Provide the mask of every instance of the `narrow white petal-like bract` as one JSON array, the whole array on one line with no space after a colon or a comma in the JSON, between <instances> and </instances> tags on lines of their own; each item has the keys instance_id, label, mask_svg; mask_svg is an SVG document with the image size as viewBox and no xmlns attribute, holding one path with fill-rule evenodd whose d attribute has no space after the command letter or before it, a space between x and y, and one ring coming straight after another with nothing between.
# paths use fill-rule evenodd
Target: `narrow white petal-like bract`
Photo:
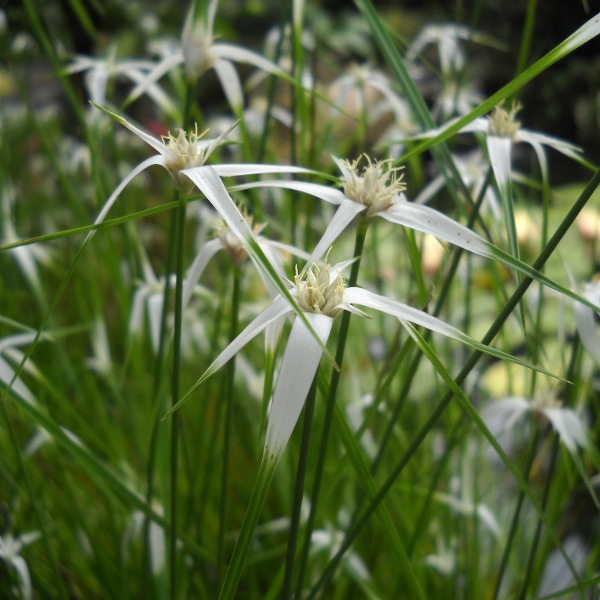
<instances>
[{"instance_id":1,"label":"narrow white petal-like bract","mask_svg":"<svg viewBox=\"0 0 600 600\"><path fill-rule=\"evenodd\" d=\"M592 302L553 280L537 270L490 243L474 232L439 212L429 207L406 202L395 204L378 215L393 223L406 226L421 232L431 234L436 237L484 257L496 260L521 273L595 310L600 310L596 305Z\"/></svg>"},{"instance_id":2,"label":"narrow white petal-like bract","mask_svg":"<svg viewBox=\"0 0 600 600\"><path fill-rule=\"evenodd\" d=\"M133 179L139 174L151 166L158 165L166 168L165 160L163 156L157 155L147 159L133 169L117 187L111 195L99 213L94 223L96 225L100 225L122 192L129 183ZM93 230L88 236L89 237L93 234Z\"/></svg>"},{"instance_id":3,"label":"narrow white petal-like bract","mask_svg":"<svg viewBox=\"0 0 600 600\"><path fill-rule=\"evenodd\" d=\"M218 171L208 165L180 171L185 175L196 185L238 238L244 243L254 238L250 227L241 213L231 198L219 176Z\"/></svg>"},{"instance_id":4,"label":"narrow white petal-like bract","mask_svg":"<svg viewBox=\"0 0 600 600\"><path fill-rule=\"evenodd\" d=\"M145 93L147 93L150 88L155 85L157 81L177 66L183 63L184 59L183 53L180 51L179 51L164 59L159 63L149 72L147 74L130 93L127 98L125 103L129 104Z\"/></svg>"},{"instance_id":5,"label":"narrow white petal-like bract","mask_svg":"<svg viewBox=\"0 0 600 600\"><path fill-rule=\"evenodd\" d=\"M511 165L511 152L513 143L512 138L489 135L487 138L487 146L491 164L497 182L500 189L501 195L504 195L510 181Z\"/></svg>"},{"instance_id":6,"label":"narrow white petal-like bract","mask_svg":"<svg viewBox=\"0 0 600 600\"><path fill-rule=\"evenodd\" d=\"M122 116L98 104L91 103L97 108L110 116L152 147L161 155L165 156L171 153L171 152L163 142L149 133L137 127L128 121Z\"/></svg>"},{"instance_id":7,"label":"narrow white petal-like bract","mask_svg":"<svg viewBox=\"0 0 600 600\"><path fill-rule=\"evenodd\" d=\"M243 109L244 104L242 87L237 73L231 62L222 58L216 60L213 67L218 77L229 106L233 109L234 113L239 114Z\"/></svg>"},{"instance_id":8,"label":"narrow white petal-like bract","mask_svg":"<svg viewBox=\"0 0 600 600\"><path fill-rule=\"evenodd\" d=\"M314 196L334 205L339 205L345 200L345 196L340 190L319 184L289 180L269 180L267 181L253 182L242 184L229 189L239 190L263 187L279 188L292 190Z\"/></svg>"},{"instance_id":9,"label":"narrow white petal-like bract","mask_svg":"<svg viewBox=\"0 0 600 600\"><path fill-rule=\"evenodd\" d=\"M184 309L189 302L193 293L195 287L203 272L207 265L216 253L223 248L222 242L217 238L208 241L203 244L201 250L192 263L187 273L183 286L183 294L182 305Z\"/></svg>"},{"instance_id":10,"label":"narrow white petal-like bract","mask_svg":"<svg viewBox=\"0 0 600 600\"><path fill-rule=\"evenodd\" d=\"M282 297L278 297L253 320L219 355L205 372L212 374L223 366L246 345L266 328L271 323L291 311L290 307Z\"/></svg>"},{"instance_id":11,"label":"narrow white petal-like bract","mask_svg":"<svg viewBox=\"0 0 600 600\"><path fill-rule=\"evenodd\" d=\"M584 25L577 30L559 46L560 50L560 57L574 50L589 41L600 33L600 12L586 22Z\"/></svg>"},{"instance_id":12,"label":"narrow white petal-like bract","mask_svg":"<svg viewBox=\"0 0 600 600\"><path fill-rule=\"evenodd\" d=\"M278 297L251 322L221 353L213 362L204 373L176 404L164 415L163 420L181 407L181 406L203 382L221 368L247 344L270 325L278 321L283 316L292 311L284 298Z\"/></svg>"},{"instance_id":13,"label":"narrow white petal-like bract","mask_svg":"<svg viewBox=\"0 0 600 600\"><path fill-rule=\"evenodd\" d=\"M276 385L267 428L265 447L265 459L275 462L280 458L288 443L306 399L322 356L322 349L312 334L300 319L295 319L283 358ZM321 314L304 313L324 345L327 341L333 324L333 318Z\"/></svg>"},{"instance_id":14,"label":"narrow white petal-like bract","mask_svg":"<svg viewBox=\"0 0 600 600\"><path fill-rule=\"evenodd\" d=\"M588 439L585 428L578 415L571 409L559 407L544 408L542 412L548 419L559 436L560 439L571 452L575 452L578 447L585 448L588 444Z\"/></svg>"},{"instance_id":15,"label":"narrow white petal-like bract","mask_svg":"<svg viewBox=\"0 0 600 600\"><path fill-rule=\"evenodd\" d=\"M36 401L34 396L24 383L18 378L14 380L15 372L11 365L0 356L0 380L6 387L10 386L12 381L12 386L11 388L12 392L28 403L33 405Z\"/></svg>"},{"instance_id":16,"label":"narrow white petal-like bract","mask_svg":"<svg viewBox=\"0 0 600 600\"><path fill-rule=\"evenodd\" d=\"M577 331L584 347L590 354L595 362L600 366L600 336L598 332L598 326L595 321L594 313L590 308L577 304L574 306L575 312Z\"/></svg>"},{"instance_id":17,"label":"narrow white petal-like bract","mask_svg":"<svg viewBox=\"0 0 600 600\"><path fill-rule=\"evenodd\" d=\"M515 138L519 141L528 143L532 145L536 142L540 144L545 145L577 161L582 161L582 149L578 146L564 140L545 134L520 128Z\"/></svg>"},{"instance_id":18,"label":"narrow white petal-like bract","mask_svg":"<svg viewBox=\"0 0 600 600\"><path fill-rule=\"evenodd\" d=\"M466 227L436 210L429 207L407 202L394 204L378 215L391 222L411 228L422 232L431 234L443 240L480 255L485 256L490 256L489 245L484 239Z\"/></svg>"},{"instance_id":19,"label":"narrow white petal-like bract","mask_svg":"<svg viewBox=\"0 0 600 600\"><path fill-rule=\"evenodd\" d=\"M326 229L311 256L311 260L319 260L329 249L333 243L342 233L346 228L358 214L366 210L366 206L350 200L345 199L337 209L333 217L329 222Z\"/></svg>"},{"instance_id":20,"label":"narrow white petal-like bract","mask_svg":"<svg viewBox=\"0 0 600 600\"><path fill-rule=\"evenodd\" d=\"M230 44L220 42L213 45L213 51L216 56L235 62L250 64L260 69L269 73L287 78L288 76L282 69L272 62L260 55L250 50Z\"/></svg>"},{"instance_id":21,"label":"narrow white petal-like bract","mask_svg":"<svg viewBox=\"0 0 600 600\"><path fill-rule=\"evenodd\" d=\"M420 310L362 288L354 287L345 289L344 298L345 302L372 308L386 313L399 319L421 326L467 345L479 351L539 372L551 377L557 377L554 374L538 366L527 363L504 352L477 341L453 326Z\"/></svg>"},{"instance_id":22,"label":"narrow white petal-like bract","mask_svg":"<svg viewBox=\"0 0 600 600\"><path fill-rule=\"evenodd\" d=\"M211 166L220 177L233 177L250 175L273 174L296 173L312 173L310 169L288 165L269 165L254 163L246 163L242 164L220 164ZM253 184L244 184L246 187L259 186L264 182L258 182ZM229 188L233 190L239 189L243 189L242 186ZM190 168L187 172L192 172L195 170Z\"/></svg>"}]
</instances>

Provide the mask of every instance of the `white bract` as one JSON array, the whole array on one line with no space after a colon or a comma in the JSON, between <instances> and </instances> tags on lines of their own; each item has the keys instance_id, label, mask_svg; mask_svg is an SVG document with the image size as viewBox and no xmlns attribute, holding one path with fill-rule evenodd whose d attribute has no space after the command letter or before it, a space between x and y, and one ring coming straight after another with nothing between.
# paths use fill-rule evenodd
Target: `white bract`
<instances>
[{"instance_id":1,"label":"white bract","mask_svg":"<svg viewBox=\"0 0 600 600\"><path fill-rule=\"evenodd\" d=\"M600 335L597 317L591 309L576 302L575 309L577 331L583 345L598 366L600 364ZM583 294L584 298L585 297L596 305L600 305L600 278L598 277L585 284Z\"/></svg>"}]
</instances>

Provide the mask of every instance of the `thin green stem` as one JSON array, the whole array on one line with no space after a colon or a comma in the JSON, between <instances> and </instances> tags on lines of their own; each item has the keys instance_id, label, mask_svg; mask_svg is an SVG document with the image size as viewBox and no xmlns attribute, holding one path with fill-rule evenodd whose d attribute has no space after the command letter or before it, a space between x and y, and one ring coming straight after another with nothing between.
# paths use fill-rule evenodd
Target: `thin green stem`
<instances>
[{"instance_id":1,"label":"thin green stem","mask_svg":"<svg viewBox=\"0 0 600 600\"><path fill-rule=\"evenodd\" d=\"M231 441L234 394L235 356L228 362L225 374L225 408L223 457L221 475L221 495L219 515L219 536L217 554L217 582L221 581L221 571L224 561L224 553L227 515ZM232 303L229 336L230 342L234 339L238 331L241 287L241 270L234 265L233 274Z\"/></svg>"},{"instance_id":2,"label":"thin green stem","mask_svg":"<svg viewBox=\"0 0 600 600\"><path fill-rule=\"evenodd\" d=\"M516 70L515 75L516 77L525 70L528 62L531 51L531 47L535 22L535 18L537 7L537 0L529 0L527 7L527 11L525 21Z\"/></svg>"},{"instance_id":3,"label":"thin green stem","mask_svg":"<svg viewBox=\"0 0 600 600\"><path fill-rule=\"evenodd\" d=\"M230 600L234 598L237 586L243 570L245 561L267 494L272 479L279 459L273 461L264 453L259 469L257 479L240 532L228 570L218 600Z\"/></svg>"},{"instance_id":4,"label":"thin green stem","mask_svg":"<svg viewBox=\"0 0 600 600\"><path fill-rule=\"evenodd\" d=\"M497 600L501 586L515 538L519 523L521 512L525 499L524 491L520 491L512 518L506 542L497 572L493 598L493 600ZM539 434L536 432L531 444L530 450L524 468L524 479L527 480L536 456L539 439Z\"/></svg>"},{"instance_id":5,"label":"thin green stem","mask_svg":"<svg viewBox=\"0 0 600 600\"><path fill-rule=\"evenodd\" d=\"M187 199L184 193L180 193L179 204L177 211L177 249L176 253L174 319L173 342L173 356L171 390L171 406L175 406L180 396L181 342L183 318L183 287L185 256L185 234ZM178 560L177 545L178 523L178 473L179 415L176 411L171 416L170 434L171 438L170 447L170 522L171 528L169 540L169 557L170 597L174 599L178 597L177 588L177 564Z\"/></svg>"}]
</instances>

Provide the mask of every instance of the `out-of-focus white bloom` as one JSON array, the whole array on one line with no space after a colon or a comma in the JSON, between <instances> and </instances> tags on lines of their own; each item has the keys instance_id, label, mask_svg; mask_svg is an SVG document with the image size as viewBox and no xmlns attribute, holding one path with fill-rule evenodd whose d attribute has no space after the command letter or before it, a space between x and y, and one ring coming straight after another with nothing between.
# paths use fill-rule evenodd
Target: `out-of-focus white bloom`
<instances>
[{"instance_id":1,"label":"out-of-focus white bloom","mask_svg":"<svg viewBox=\"0 0 600 600\"><path fill-rule=\"evenodd\" d=\"M33 591L29 571L26 561L21 555L24 548L38 540L41 536L40 532L34 531L15 537L10 533L0 537L0 559L16 571L20 584L18 592L24 600L31 600Z\"/></svg>"},{"instance_id":2,"label":"out-of-focus white bloom","mask_svg":"<svg viewBox=\"0 0 600 600\"><path fill-rule=\"evenodd\" d=\"M541 418L550 423L566 447L571 452L576 452L578 448L586 448L589 443L587 429L578 414L572 409L563 407L561 402L549 393L541 393L532 399L521 396L512 396L494 401L485 408L482 414L483 418L492 424L495 430L500 426L498 432L511 429L517 421L523 418L527 413L537 420Z\"/></svg>"},{"instance_id":3,"label":"out-of-focus white bloom","mask_svg":"<svg viewBox=\"0 0 600 600\"><path fill-rule=\"evenodd\" d=\"M24 353L16 347L31 344L37 336L33 333L22 333L0 339L0 382L6 386L11 386L11 391L27 403L33 405L37 403L36 399L30 390L23 382L20 377L15 377L15 371L12 364L19 364L23 361ZM22 370L34 375L38 375L37 369L31 360L28 360Z\"/></svg>"},{"instance_id":4,"label":"out-of-focus white bloom","mask_svg":"<svg viewBox=\"0 0 600 600\"><path fill-rule=\"evenodd\" d=\"M38 263L47 266L53 262L53 251L49 246L38 243L14 247L6 251L14 257L29 284L36 293L42 294L42 288L38 268ZM4 245L15 244L20 240L14 225L13 210L16 199L16 194L14 188L11 184L7 184L0 191L1 198L0 215L0 244Z\"/></svg>"},{"instance_id":5,"label":"out-of-focus white bloom","mask_svg":"<svg viewBox=\"0 0 600 600\"><path fill-rule=\"evenodd\" d=\"M136 86L146 80L148 74L155 66L154 61L133 59L117 60L117 47L111 47L105 58L98 58L82 55L77 56L66 68L66 72L70 74L79 73L84 73L84 81L90 99L94 104L103 105L107 104L107 92L109 80L122 78L127 79ZM172 101L158 85L153 83L145 86L144 91L157 105L168 114L174 117L178 116L178 111Z\"/></svg>"},{"instance_id":6,"label":"out-of-focus white bloom","mask_svg":"<svg viewBox=\"0 0 600 600\"><path fill-rule=\"evenodd\" d=\"M257 68L276 75L286 75L279 67L255 52L234 45L216 41L213 32L218 0L211 0L205 16L194 14L194 6L186 18L182 36L181 47L173 51L152 69L132 92L128 100L131 101L144 93L161 78L177 66L183 64L188 79L195 83L208 69L214 69L229 103L235 114L240 114L244 104L242 86L233 64L235 62L250 64Z\"/></svg>"}]
</instances>

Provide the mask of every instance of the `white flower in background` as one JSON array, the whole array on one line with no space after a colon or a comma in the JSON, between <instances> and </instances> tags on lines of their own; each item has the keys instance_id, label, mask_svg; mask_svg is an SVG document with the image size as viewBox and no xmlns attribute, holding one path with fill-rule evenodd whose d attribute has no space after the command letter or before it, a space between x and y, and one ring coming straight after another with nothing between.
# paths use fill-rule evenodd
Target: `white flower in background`
<instances>
[{"instance_id":1,"label":"white flower in background","mask_svg":"<svg viewBox=\"0 0 600 600\"><path fill-rule=\"evenodd\" d=\"M24 548L38 540L42 536L38 531L33 531L14 537L10 533L0 537L0 560L4 562L9 566L16 571L19 581L19 589L17 593L25 600L30 600L32 597L32 585L28 567L26 561L21 555Z\"/></svg>"},{"instance_id":2,"label":"white flower in background","mask_svg":"<svg viewBox=\"0 0 600 600\"><path fill-rule=\"evenodd\" d=\"M352 263L353 259L332 267L324 262L313 263L299 274L297 270L292 287L290 291L303 312L306 320L295 319L287 343L275 387L267 429L264 456L275 464L282 455L298 419L316 372L326 343L329 337L335 317L343 310L365 316L355 305L371 308L434 331L504 360L519 362L509 355L479 343L452 326L422 311L359 287L346 287L342 271ZM177 409L199 385L223 366L257 335L293 311L286 299L279 296L254 319L229 345L215 360L196 383L168 414ZM318 338L307 328L305 321L309 323Z\"/></svg>"},{"instance_id":3,"label":"white flower in background","mask_svg":"<svg viewBox=\"0 0 600 600\"><path fill-rule=\"evenodd\" d=\"M333 81L328 87L327 96L334 105L328 110L333 130L345 138L349 137L349 132L357 130L361 122L371 130L381 130L391 118L392 122L378 139L373 140L376 146L387 144L416 132L417 128L408 101L398 93L388 77L370 65L351 65L344 74ZM394 151L398 154L402 151L403 145L394 143Z\"/></svg>"},{"instance_id":4,"label":"white flower in background","mask_svg":"<svg viewBox=\"0 0 600 600\"><path fill-rule=\"evenodd\" d=\"M473 84L473 76L465 76L466 61L467 55L465 50L466 42L483 44L498 47L498 43L491 38L461 25L446 24L446 25L427 25L410 45L407 51L406 62L412 65L416 65L419 58L428 46L436 47L441 76L441 90L435 85L428 95L435 98L432 112L435 118L447 118L452 115L457 114L462 115L467 113L482 101L482 97Z\"/></svg>"},{"instance_id":5,"label":"white flower in background","mask_svg":"<svg viewBox=\"0 0 600 600\"><path fill-rule=\"evenodd\" d=\"M528 414L537 422L550 423L566 447L571 453L575 453L580 448L590 447L587 429L578 414L571 409L563 407L561 402L549 392L542 392L531 399L521 396L512 396L493 401L482 411L482 417L493 426L497 433L511 430L518 421Z\"/></svg>"},{"instance_id":6,"label":"white flower in background","mask_svg":"<svg viewBox=\"0 0 600 600\"><path fill-rule=\"evenodd\" d=\"M551 148L576 161L582 161L581 148L566 141L541 133L522 128L520 122L516 120L516 114L521 108L519 104L515 104L511 109L507 110L501 106L497 106L488 117L478 118L461 129L458 133L474 133L479 132L485 134L489 154L494 173L500 187L504 187L509 180L511 164L511 153L513 145L519 143L527 143L534 149L541 169L543 178L547 181L548 169L544 146ZM412 137L411 139L423 139L436 137L456 121L453 119L438 128Z\"/></svg>"},{"instance_id":7,"label":"white flower in background","mask_svg":"<svg viewBox=\"0 0 600 600\"><path fill-rule=\"evenodd\" d=\"M155 67L154 61L133 59L117 60L116 53L116 47L112 47L105 58L98 58L82 55L77 56L66 68L66 72L70 74L79 73L84 73L84 81L90 99L94 104L105 105L108 100L107 96L108 84L111 79L128 79L136 86L146 80L149 72ZM157 84L150 84L144 87L144 91L161 109L174 118L178 116L178 111L173 102Z\"/></svg>"},{"instance_id":8,"label":"white flower in background","mask_svg":"<svg viewBox=\"0 0 600 600\"><path fill-rule=\"evenodd\" d=\"M53 249L45 244L37 244L16 246L7 251L17 262L22 273L33 290L38 294L42 294L42 287L38 269L38 263L47 266L53 262ZM21 239L18 235L14 224L13 209L16 199L16 193L12 184L7 183L0 192L1 196L0 217L0 245L16 244Z\"/></svg>"},{"instance_id":9,"label":"white flower in background","mask_svg":"<svg viewBox=\"0 0 600 600\"><path fill-rule=\"evenodd\" d=\"M37 402L33 394L23 382L20 377L15 378L15 371L12 365L14 364L18 365L23 361L24 355L22 351L17 349L17 347L33 343L36 333L21 333L0 339L0 383L7 387L11 385L11 392L29 404L33 405ZM37 369L31 360L28 360L22 370L36 376L39 374ZM3 386L0 386L0 398L4 395Z\"/></svg>"},{"instance_id":10,"label":"white flower in background","mask_svg":"<svg viewBox=\"0 0 600 600\"><path fill-rule=\"evenodd\" d=\"M463 45L464 41L483 42L491 42L490 38L474 31L466 26L451 24L437 25L426 25L409 46L405 58L407 62L414 63L422 54L426 47L431 46L436 47L440 67L443 75L448 75L454 72L459 72L464 69L466 62L466 55Z\"/></svg>"},{"instance_id":11,"label":"white flower in background","mask_svg":"<svg viewBox=\"0 0 600 600\"><path fill-rule=\"evenodd\" d=\"M489 165L481 148L464 154L453 154L453 161L465 185L470 192L472 198L478 198L486 182ZM440 174L432 179L413 200L415 204L426 204L446 185L446 179ZM500 201L493 185L486 185L484 206L488 206L496 219L501 219L501 212ZM515 177L514 171L511 176Z\"/></svg>"},{"instance_id":12,"label":"white flower in background","mask_svg":"<svg viewBox=\"0 0 600 600\"><path fill-rule=\"evenodd\" d=\"M230 106L235 114L239 114L244 104L243 92L239 77L233 65L234 62L245 63L275 75L286 75L279 67L255 52L230 44L216 41L213 32L218 0L211 0L204 18L200 15L194 13L193 6L186 19L182 35L181 47L168 55L148 73L146 77L131 93L128 101L134 100L174 68L183 63L188 80L195 82L209 69L214 69Z\"/></svg>"}]
</instances>

